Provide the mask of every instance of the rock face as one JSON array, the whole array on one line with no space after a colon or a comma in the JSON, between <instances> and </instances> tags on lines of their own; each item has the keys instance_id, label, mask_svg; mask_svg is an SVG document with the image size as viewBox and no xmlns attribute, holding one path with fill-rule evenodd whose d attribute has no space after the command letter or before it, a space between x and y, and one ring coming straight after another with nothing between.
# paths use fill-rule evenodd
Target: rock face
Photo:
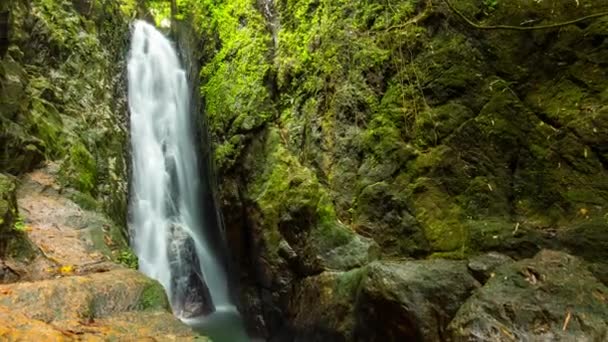
<instances>
[{"instance_id":1,"label":"rock face","mask_svg":"<svg viewBox=\"0 0 608 342\"><path fill-rule=\"evenodd\" d=\"M441 257L462 259L494 250L515 259L530 258L543 248L563 250L601 265L608 260L606 210L608 206L608 108L605 101L608 87L606 17L541 31L478 30L465 23L444 1L355 2L323 0L237 2L193 3L193 24L205 41L201 49L201 91L214 161L218 168L219 198L229 240L241 273L243 311L251 318L250 329L268 337L290 325L290 288L309 289L309 278L323 275L323 283L379 257L416 258ZM451 0L452 7L482 25L545 25L608 10L606 1L481 1ZM487 264L474 272L481 281L486 281L494 266ZM333 262L331 258L352 250L358 252L347 262Z\"/></svg>"},{"instance_id":2,"label":"rock face","mask_svg":"<svg viewBox=\"0 0 608 342\"><path fill-rule=\"evenodd\" d=\"M500 267L496 270L496 274L461 307L450 325L450 341L538 341L542 340L563 341L602 341L608 339L608 288L597 280L587 269L583 261L576 257L562 252L543 250L531 259L526 259Z\"/></svg>"},{"instance_id":3,"label":"rock face","mask_svg":"<svg viewBox=\"0 0 608 342\"><path fill-rule=\"evenodd\" d=\"M490 278L494 276L494 272L496 268L502 265L514 261L510 257L496 252L489 253L473 257L469 260L467 266L469 270L478 281L484 283Z\"/></svg>"},{"instance_id":4,"label":"rock face","mask_svg":"<svg viewBox=\"0 0 608 342\"><path fill-rule=\"evenodd\" d=\"M61 167L61 185L75 188L81 193L76 195L83 200L94 198L102 199L102 208L114 219L124 224L126 203L126 164L124 160L126 141L126 87L124 73L128 31L127 13L121 12L120 4L115 1L88 1L6 0L0 8L0 34L2 38L0 60L0 172L19 175L39 165L44 160L59 160Z\"/></svg>"}]
</instances>

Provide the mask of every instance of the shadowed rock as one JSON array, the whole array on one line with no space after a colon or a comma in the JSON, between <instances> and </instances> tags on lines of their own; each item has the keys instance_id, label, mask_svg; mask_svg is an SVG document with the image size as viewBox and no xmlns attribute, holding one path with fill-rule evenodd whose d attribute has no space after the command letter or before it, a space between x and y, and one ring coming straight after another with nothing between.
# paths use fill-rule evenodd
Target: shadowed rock
<instances>
[{"instance_id":1,"label":"shadowed rock","mask_svg":"<svg viewBox=\"0 0 608 342\"><path fill-rule=\"evenodd\" d=\"M495 275L462 306L449 326L450 337L452 341L602 341L608 340L608 288L598 281L579 258L562 252L543 250L533 258L505 265L497 269Z\"/></svg>"}]
</instances>

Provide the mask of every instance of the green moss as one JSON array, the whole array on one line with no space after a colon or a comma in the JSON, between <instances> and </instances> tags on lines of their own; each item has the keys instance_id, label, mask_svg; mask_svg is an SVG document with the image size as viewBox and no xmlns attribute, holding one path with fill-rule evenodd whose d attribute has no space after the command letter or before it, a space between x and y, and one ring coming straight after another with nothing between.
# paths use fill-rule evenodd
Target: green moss
<instances>
[{"instance_id":1,"label":"green moss","mask_svg":"<svg viewBox=\"0 0 608 342\"><path fill-rule=\"evenodd\" d=\"M89 210L95 210L99 208L99 204L98 203L91 195L77 191L70 195L70 199L80 206L82 209Z\"/></svg>"},{"instance_id":2,"label":"green moss","mask_svg":"<svg viewBox=\"0 0 608 342\"><path fill-rule=\"evenodd\" d=\"M583 101L587 95L585 91L570 80L565 79L559 81L546 83L529 94L529 101L534 104L537 104L548 117L551 120L562 125L574 120L578 117L580 111L580 107L583 103Z\"/></svg>"},{"instance_id":3,"label":"green moss","mask_svg":"<svg viewBox=\"0 0 608 342\"><path fill-rule=\"evenodd\" d=\"M444 192L440 188L432 179L420 177L412 186L416 219L422 224L426 237L434 251L443 252L452 252L458 250L466 250L469 238L466 226L462 223L463 219L462 209L451 202L449 196Z\"/></svg>"},{"instance_id":4,"label":"green moss","mask_svg":"<svg viewBox=\"0 0 608 342\"><path fill-rule=\"evenodd\" d=\"M448 252L436 252L431 254L428 258L431 259L438 259L459 260L465 259L469 256L470 250L460 249L459 250Z\"/></svg>"},{"instance_id":5,"label":"green moss","mask_svg":"<svg viewBox=\"0 0 608 342\"><path fill-rule=\"evenodd\" d=\"M70 149L68 155L61 166L62 180L66 183L75 187L79 191L85 194L93 194L96 189L97 181L97 167L95 159L92 155L82 143L75 143Z\"/></svg>"},{"instance_id":6,"label":"green moss","mask_svg":"<svg viewBox=\"0 0 608 342\"><path fill-rule=\"evenodd\" d=\"M16 187L14 179L10 176L2 174L0 174L0 217L1 221L0 226L0 231L4 231L12 228L18 217L17 212L16 200L15 195Z\"/></svg>"},{"instance_id":7,"label":"green moss","mask_svg":"<svg viewBox=\"0 0 608 342\"><path fill-rule=\"evenodd\" d=\"M127 267L134 269L138 269L138 258L130 249L126 249L119 252L116 261L126 266Z\"/></svg>"},{"instance_id":8,"label":"green moss","mask_svg":"<svg viewBox=\"0 0 608 342\"><path fill-rule=\"evenodd\" d=\"M26 227L23 216L19 215L18 215L14 223L13 228L16 231L21 232L25 232L26 228Z\"/></svg>"},{"instance_id":9,"label":"green moss","mask_svg":"<svg viewBox=\"0 0 608 342\"><path fill-rule=\"evenodd\" d=\"M334 287L336 295L344 300L351 300L356 297L362 281L367 274L367 266L362 268L354 269L347 272L341 273L337 278Z\"/></svg>"},{"instance_id":10,"label":"green moss","mask_svg":"<svg viewBox=\"0 0 608 342\"><path fill-rule=\"evenodd\" d=\"M157 281L149 279L148 282L143 289L141 293L138 301L135 307L139 310L148 311L146 310L153 311L158 310L165 311L170 310L170 306L164 288Z\"/></svg>"},{"instance_id":11,"label":"green moss","mask_svg":"<svg viewBox=\"0 0 608 342\"><path fill-rule=\"evenodd\" d=\"M286 237L290 243L304 244L304 241L294 241L295 237L308 240L313 249L320 253L349 242L353 236L353 232L338 223L334 207L327 193L311 170L301 165L295 157L281 144L280 136L277 130L273 129L269 131L265 144L264 153L265 158L260 157L262 169L253 175L253 180L249 193L252 199L259 207L263 220L263 233L270 253L276 254L281 240Z\"/></svg>"},{"instance_id":12,"label":"green moss","mask_svg":"<svg viewBox=\"0 0 608 342\"><path fill-rule=\"evenodd\" d=\"M65 153L65 141L62 135L63 123L58 111L54 105L46 101L38 99L33 101L30 116L31 123L30 130L34 135L38 137L43 141L48 158L54 158L63 156Z\"/></svg>"}]
</instances>

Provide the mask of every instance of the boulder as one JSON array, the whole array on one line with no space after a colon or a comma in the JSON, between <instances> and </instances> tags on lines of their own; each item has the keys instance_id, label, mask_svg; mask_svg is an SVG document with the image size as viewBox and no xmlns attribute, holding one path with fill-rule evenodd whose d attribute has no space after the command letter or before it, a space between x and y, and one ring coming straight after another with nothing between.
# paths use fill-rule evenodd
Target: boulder
<instances>
[{"instance_id":1,"label":"boulder","mask_svg":"<svg viewBox=\"0 0 608 342\"><path fill-rule=\"evenodd\" d=\"M290 298L288 314L295 336L295 341L347 341L352 340L356 322L357 292L362 279L367 271L367 267L346 272L327 272L302 280L295 288Z\"/></svg>"},{"instance_id":2,"label":"boulder","mask_svg":"<svg viewBox=\"0 0 608 342\"><path fill-rule=\"evenodd\" d=\"M96 273L84 276L70 276L49 280L0 285L0 339L19 340L83 338L87 340L111 340L129 338L152 338L159 341L179 339L189 341L199 337L187 326L175 318L171 313L164 290L160 284L131 269L117 269L108 272Z\"/></svg>"},{"instance_id":3,"label":"boulder","mask_svg":"<svg viewBox=\"0 0 608 342\"><path fill-rule=\"evenodd\" d=\"M185 228L175 223L171 228L170 232L171 236L171 243L168 251L169 259L174 274L171 280L171 284L174 310L182 316L187 318L204 315L213 311L213 306L209 290L201 273L200 262L195 249L195 243L191 235L187 232Z\"/></svg>"},{"instance_id":4,"label":"boulder","mask_svg":"<svg viewBox=\"0 0 608 342\"><path fill-rule=\"evenodd\" d=\"M580 259L566 253L548 250L543 250L533 258L501 266L496 271L494 276L461 307L449 326L449 340L455 341L608 341L608 288L597 280Z\"/></svg>"},{"instance_id":5,"label":"boulder","mask_svg":"<svg viewBox=\"0 0 608 342\"><path fill-rule=\"evenodd\" d=\"M469 270L473 275L479 282L484 283L493 276L495 269L501 265L514 260L506 255L494 252L491 252L486 254L475 256L469 259L467 266Z\"/></svg>"},{"instance_id":6,"label":"boulder","mask_svg":"<svg viewBox=\"0 0 608 342\"><path fill-rule=\"evenodd\" d=\"M446 327L460 306L480 284L467 271L466 262L436 259L417 261L376 261L365 267L345 272L325 272L317 276L306 278L296 286L291 298L289 314L297 341L441 341L445 336Z\"/></svg>"},{"instance_id":7,"label":"boulder","mask_svg":"<svg viewBox=\"0 0 608 342\"><path fill-rule=\"evenodd\" d=\"M444 339L447 325L462 304L480 284L467 272L466 262L438 259L406 262L377 262L370 264L367 275L362 282L358 297L357 338L361 341L439 341Z\"/></svg>"}]
</instances>

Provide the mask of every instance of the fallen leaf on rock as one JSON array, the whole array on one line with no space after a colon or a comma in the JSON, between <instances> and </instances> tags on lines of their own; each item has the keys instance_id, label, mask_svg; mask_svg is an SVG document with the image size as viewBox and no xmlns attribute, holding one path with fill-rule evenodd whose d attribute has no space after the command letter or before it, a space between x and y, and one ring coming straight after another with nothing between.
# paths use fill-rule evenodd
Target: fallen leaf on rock
<instances>
[{"instance_id":1,"label":"fallen leaf on rock","mask_svg":"<svg viewBox=\"0 0 608 342\"><path fill-rule=\"evenodd\" d=\"M74 271L74 267L70 265L66 265L61 267L60 266L59 273L63 275L68 275L73 273Z\"/></svg>"}]
</instances>

